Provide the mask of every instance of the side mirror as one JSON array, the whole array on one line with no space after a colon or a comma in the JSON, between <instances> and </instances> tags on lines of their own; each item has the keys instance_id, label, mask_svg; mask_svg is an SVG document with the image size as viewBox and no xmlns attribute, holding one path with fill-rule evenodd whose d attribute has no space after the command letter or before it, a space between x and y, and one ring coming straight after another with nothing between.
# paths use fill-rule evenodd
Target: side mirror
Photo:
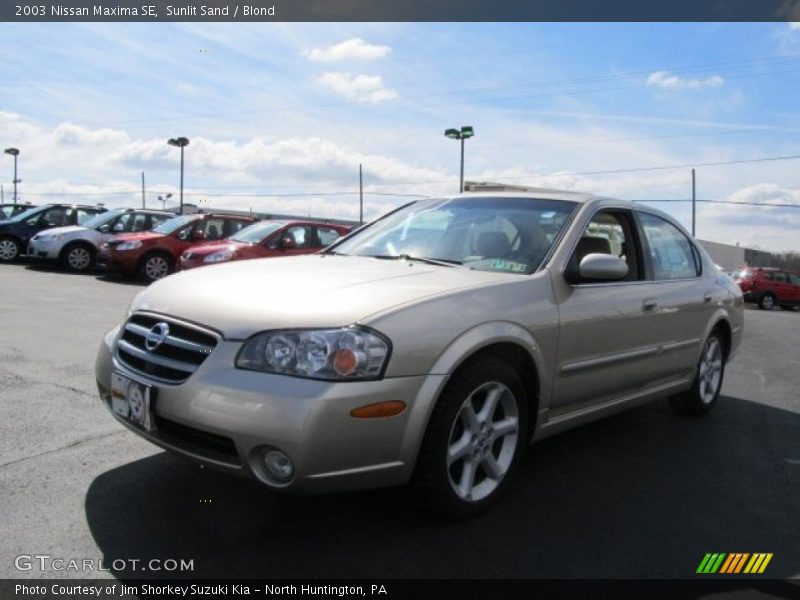
<instances>
[{"instance_id":1,"label":"side mirror","mask_svg":"<svg viewBox=\"0 0 800 600\"><path fill-rule=\"evenodd\" d=\"M114 232L119 233L123 232L124 230L124 226L122 223L118 223L114 225L113 230Z\"/></svg>"},{"instance_id":2,"label":"side mirror","mask_svg":"<svg viewBox=\"0 0 800 600\"><path fill-rule=\"evenodd\" d=\"M285 250L297 248L295 241L292 237L284 237L281 241L279 247Z\"/></svg>"},{"instance_id":3,"label":"side mirror","mask_svg":"<svg viewBox=\"0 0 800 600\"><path fill-rule=\"evenodd\" d=\"M581 280L606 281L618 281L624 279L628 273L628 266L625 261L615 256L608 254L592 253L587 255L581 260L578 271L579 276Z\"/></svg>"},{"instance_id":4,"label":"side mirror","mask_svg":"<svg viewBox=\"0 0 800 600\"><path fill-rule=\"evenodd\" d=\"M204 233L202 230L198 229L197 230L193 230L191 234L191 239L194 240L203 240L204 238Z\"/></svg>"},{"instance_id":5,"label":"side mirror","mask_svg":"<svg viewBox=\"0 0 800 600\"><path fill-rule=\"evenodd\" d=\"M35 226L38 224L39 220L38 216L33 218L28 220L27 219L26 224L29 226Z\"/></svg>"}]
</instances>

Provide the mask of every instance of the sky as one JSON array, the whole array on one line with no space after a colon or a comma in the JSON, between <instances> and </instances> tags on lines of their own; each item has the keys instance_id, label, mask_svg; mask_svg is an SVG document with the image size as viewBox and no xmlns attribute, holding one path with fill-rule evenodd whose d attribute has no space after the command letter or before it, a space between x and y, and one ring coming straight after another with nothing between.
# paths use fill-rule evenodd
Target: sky
<instances>
[{"instance_id":1,"label":"sky","mask_svg":"<svg viewBox=\"0 0 800 600\"><path fill-rule=\"evenodd\" d=\"M696 165L698 199L756 204L697 203L697 238L776 251L800 251L800 208L757 206L769 203L800 205L800 159L707 165L711 163L800 155L800 23L603 24L599 23L366 23L184 23L4 23L0 25L0 146L19 148L19 199L35 203L70 201L120 206L141 206L141 172L145 173L147 206L159 207L158 196L178 192L180 151L165 142L169 137L186 136L185 200L201 206L351 219L358 218L358 169L363 164L366 219L370 219L417 197L458 192L459 144L443 136L445 128L471 125L476 136L466 142L465 179L589 192L633 200L681 200L652 203L690 227L691 165ZM0 177L6 202L11 200L13 158L0 155Z\"/></svg>"}]
</instances>

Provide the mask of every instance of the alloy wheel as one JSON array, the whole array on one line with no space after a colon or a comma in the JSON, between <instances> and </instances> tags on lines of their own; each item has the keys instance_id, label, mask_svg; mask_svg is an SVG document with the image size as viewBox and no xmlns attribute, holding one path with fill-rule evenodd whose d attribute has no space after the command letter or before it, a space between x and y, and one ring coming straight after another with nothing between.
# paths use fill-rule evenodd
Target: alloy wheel
<instances>
[{"instance_id":1,"label":"alloy wheel","mask_svg":"<svg viewBox=\"0 0 800 600\"><path fill-rule=\"evenodd\" d=\"M160 256L153 256L146 261L145 266L145 273L149 280L154 280L162 278L168 275L170 270L168 261L164 258Z\"/></svg>"},{"instance_id":2,"label":"alloy wheel","mask_svg":"<svg viewBox=\"0 0 800 600\"><path fill-rule=\"evenodd\" d=\"M519 416L516 401L512 392L506 385L498 382L487 382L470 393L462 405L451 428L447 450L447 467L450 484L455 493L463 500L476 502L490 495L502 481L511 466L516 449L519 426Z\"/></svg>"},{"instance_id":3,"label":"alloy wheel","mask_svg":"<svg viewBox=\"0 0 800 600\"><path fill-rule=\"evenodd\" d=\"M77 247L70 250L67 258L67 262L72 269L76 271L81 271L86 269L90 266L92 257L90 252L85 248L81 247Z\"/></svg>"},{"instance_id":4,"label":"alloy wheel","mask_svg":"<svg viewBox=\"0 0 800 600\"><path fill-rule=\"evenodd\" d=\"M18 253L18 248L17 244L13 240L5 239L0 241L0 260L9 261L13 260L17 257Z\"/></svg>"},{"instance_id":5,"label":"alloy wheel","mask_svg":"<svg viewBox=\"0 0 800 600\"><path fill-rule=\"evenodd\" d=\"M721 383L723 363L722 356L722 346L717 338L712 336L709 340L703 352L699 367L699 377L698 382L700 399L706 404L710 404L716 396Z\"/></svg>"}]
</instances>

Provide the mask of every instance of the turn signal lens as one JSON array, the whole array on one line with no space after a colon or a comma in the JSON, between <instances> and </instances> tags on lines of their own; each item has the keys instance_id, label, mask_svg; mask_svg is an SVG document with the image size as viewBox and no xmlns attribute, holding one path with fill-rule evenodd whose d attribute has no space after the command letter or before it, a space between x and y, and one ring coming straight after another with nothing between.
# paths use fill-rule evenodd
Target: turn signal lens
<instances>
[{"instance_id":1,"label":"turn signal lens","mask_svg":"<svg viewBox=\"0 0 800 600\"><path fill-rule=\"evenodd\" d=\"M350 413L351 417L364 419L373 418L387 418L401 414L406 409L406 403L402 401L387 401L368 405L353 409Z\"/></svg>"}]
</instances>

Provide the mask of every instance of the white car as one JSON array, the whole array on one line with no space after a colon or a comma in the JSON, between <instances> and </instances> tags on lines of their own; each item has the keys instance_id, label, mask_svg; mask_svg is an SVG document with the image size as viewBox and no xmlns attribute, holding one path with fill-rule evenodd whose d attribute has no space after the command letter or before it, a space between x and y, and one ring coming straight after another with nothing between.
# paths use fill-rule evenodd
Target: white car
<instances>
[{"instance_id":1,"label":"white car","mask_svg":"<svg viewBox=\"0 0 800 600\"><path fill-rule=\"evenodd\" d=\"M176 215L165 211L145 209L118 209L102 213L87 221L83 225L60 227L43 231L32 237L28 245L27 254L32 257L47 260L57 260L67 269L77 272L83 272L93 267L99 247L105 240L118 233L149 231Z\"/></svg>"}]
</instances>

